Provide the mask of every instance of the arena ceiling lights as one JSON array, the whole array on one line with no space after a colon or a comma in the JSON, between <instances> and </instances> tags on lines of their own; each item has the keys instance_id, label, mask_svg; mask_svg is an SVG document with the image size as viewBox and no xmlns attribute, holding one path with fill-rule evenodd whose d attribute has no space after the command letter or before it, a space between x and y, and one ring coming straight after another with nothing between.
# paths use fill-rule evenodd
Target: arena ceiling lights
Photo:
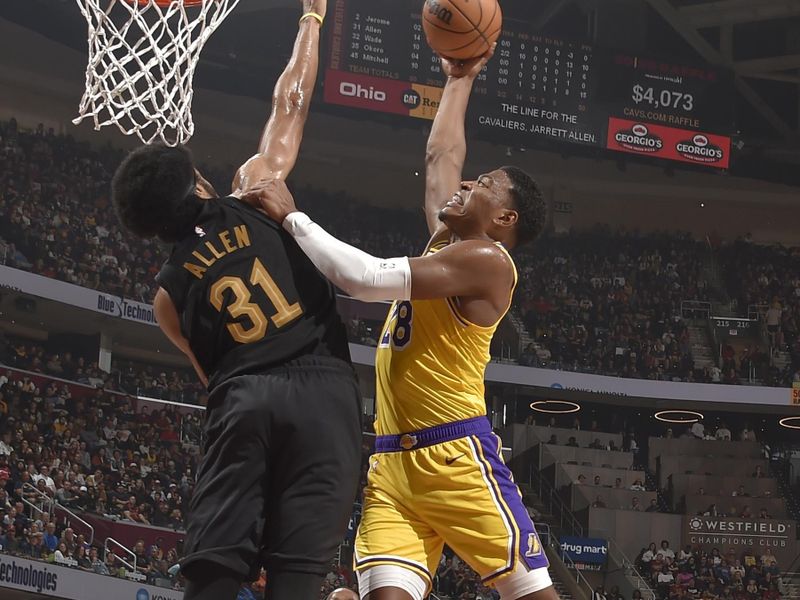
<instances>
[{"instance_id":1,"label":"arena ceiling lights","mask_svg":"<svg viewBox=\"0 0 800 600\"><path fill-rule=\"evenodd\" d=\"M657 412L654 416L656 420L673 424L692 424L704 419L704 415L697 411L678 409L666 410Z\"/></svg>"},{"instance_id":2,"label":"arena ceiling lights","mask_svg":"<svg viewBox=\"0 0 800 600\"><path fill-rule=\"evenodd\" d=\"M579 412L581 410L581 406L577 403L571 401L559 400L541 400L539 401L535 401L530 404L531 409L538 412L550 414L567 414Z\"/></svg>"},{"instance_id":3,"label":"arena ceiling lights","mask_svg":"<svg viewBox=\"0 0 800 600\"><path fill-rule=\"evenodd\" d=\"M784 417L779 420L779 424L783 427L789 429L800 429L800 416L793 416L789 417Z\"/></svg>"}]
</instances>

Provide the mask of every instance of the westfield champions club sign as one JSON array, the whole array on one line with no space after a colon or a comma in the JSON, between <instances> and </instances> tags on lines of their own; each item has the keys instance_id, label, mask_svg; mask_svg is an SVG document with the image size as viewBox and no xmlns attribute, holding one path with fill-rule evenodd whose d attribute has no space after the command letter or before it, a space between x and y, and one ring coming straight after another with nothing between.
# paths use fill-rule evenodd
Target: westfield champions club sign
<instances>
[{"instance_id":1,"label":"westfield champions club sign","mask_svg":"<svg viewBox=\"0 0 800 600\"><path fill-rule=\"evenodd\" d=\"M750 548L757 557L769 550L777 559L779 564L790 564L799 556L794 522L769 519L746 519L696 516L698 517L686 517L684 521L684 543L700 547L708 551L716 547L723 553L733 549L739 557Z\"/></svg>"}]
</instances>

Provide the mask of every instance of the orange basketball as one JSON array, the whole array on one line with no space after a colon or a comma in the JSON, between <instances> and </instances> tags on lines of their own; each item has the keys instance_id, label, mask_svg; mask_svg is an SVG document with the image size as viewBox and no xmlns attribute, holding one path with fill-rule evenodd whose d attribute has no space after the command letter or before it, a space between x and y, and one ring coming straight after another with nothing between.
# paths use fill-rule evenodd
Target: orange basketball
<instances>
[{"instance_id":1,"label":"orange basketball","mask_svg":"<svg viewBox=\"0 0 800 600\"><path fill-rule=\"evenodd\" d=\"M498 38L502 29L502 13L497 0L426 0L422 12L423 27L429 44L440 56L464 60L483 55Z\"/></svg>"}]
</instances>

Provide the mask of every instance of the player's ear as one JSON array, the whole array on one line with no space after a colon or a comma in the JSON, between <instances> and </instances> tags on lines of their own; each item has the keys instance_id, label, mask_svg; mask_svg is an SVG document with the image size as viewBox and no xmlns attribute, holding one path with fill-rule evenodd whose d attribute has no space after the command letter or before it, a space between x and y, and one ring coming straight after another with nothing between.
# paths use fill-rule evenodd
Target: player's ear
<instances>
[{"instance_id":1,"label":"player's ear","mask_svg":"<svg viewBox=\"0 0 800 600\"><path fill-rule=\"evenodd\" d=\"M512 228L518 223L519 215L517 211L512 209L503 209L493 220L494 224L501 227Z\"/></svg>"}]
</instances>

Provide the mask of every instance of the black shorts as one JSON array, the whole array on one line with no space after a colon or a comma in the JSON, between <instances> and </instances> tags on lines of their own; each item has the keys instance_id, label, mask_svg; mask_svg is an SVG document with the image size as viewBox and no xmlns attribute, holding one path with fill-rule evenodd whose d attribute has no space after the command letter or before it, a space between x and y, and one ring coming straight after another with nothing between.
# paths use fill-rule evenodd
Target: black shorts
<instances>
[{"instance_id":1,"label":"black shorts","mask_svg":"<svg viewBox=\"0 0 800 600\"><path fill-rule=\"evenodd\" d=\"M188 519L186 554L181 563L182 570L202 560L225 566L247 579L255 579L262 565L269 568L325 575L346 530L356 496L360 473L361 451L360 394L354 371L345 363L332 358L306 358L265 374L234 377L218 386L211 394L205 426L206 442Z\"/></svg>"}]
</instances>

